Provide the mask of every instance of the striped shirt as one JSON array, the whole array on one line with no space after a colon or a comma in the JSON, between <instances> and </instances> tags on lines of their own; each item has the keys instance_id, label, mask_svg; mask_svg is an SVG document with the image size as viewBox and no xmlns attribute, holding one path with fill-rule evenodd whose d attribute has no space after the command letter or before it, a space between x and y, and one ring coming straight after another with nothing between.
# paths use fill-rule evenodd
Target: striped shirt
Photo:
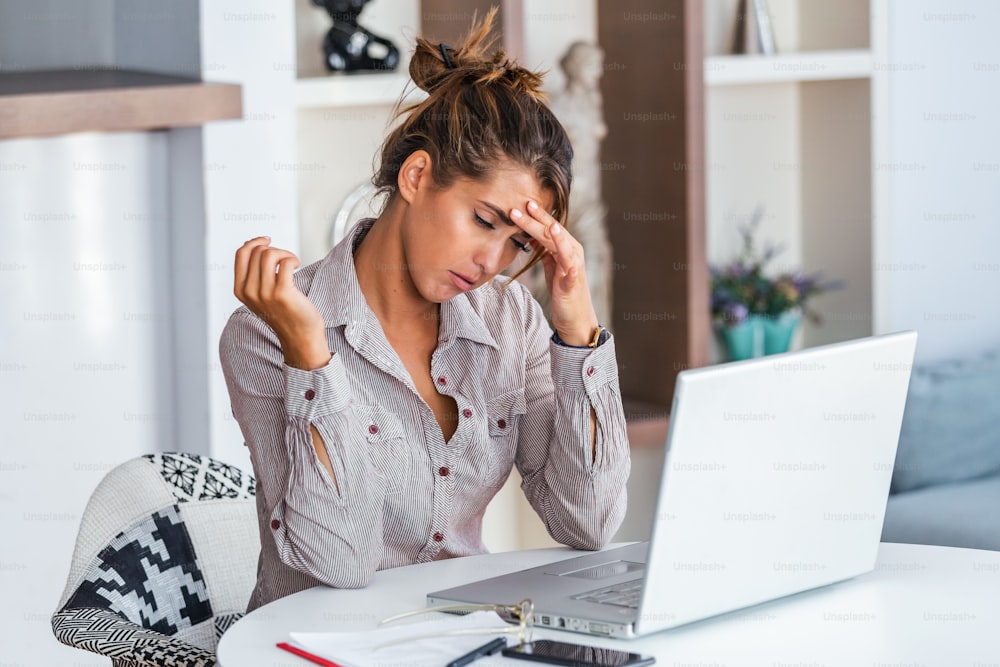
<instances>
[{"instance_id":1,"label":"striped shirt","mask_svg":"<svg viewBox=\"0 0 1000 667\"><path fill-rule=\"evenodd\" d=\"M624 518L630 461L613 337L594 350L555 345L540 306L520 283L502 277L441 304L438 344L431 361L431 373L438 391L455 399L458 410L458 428L447 443L431 409L419 395L403 363L388 342L357 281L352 253L371 225L370 220L360 224L322 260L296 272L295 282L322 314L332 358L325 367L308 372L286 365L275 333L264 321L242 306L231 316L221 336L220 355L233 410L247 444L256 478L261 549L257 580L247 611L319 583L342 588L364 587L377 569L487 552L481 536L484 510L517 464L524 493L555 541L580 549L598 549L608 542ZM336 487L312 448L311 423L324 441L337 481ZM597 420L596 457L592 456L590 416L592 406Z\"/></svg>"}]
</instances>

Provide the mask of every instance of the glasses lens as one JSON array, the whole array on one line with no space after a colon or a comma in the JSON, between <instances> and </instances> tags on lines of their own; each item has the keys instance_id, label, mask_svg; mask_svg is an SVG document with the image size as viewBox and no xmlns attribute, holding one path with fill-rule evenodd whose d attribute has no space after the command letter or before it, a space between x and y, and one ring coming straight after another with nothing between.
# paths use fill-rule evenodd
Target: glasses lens
<instances>
[{"instance_id":1,"label":"glasses lens","mask_svg":"<svg viewBox=\"0 0 1000 667\"><path fill-rule=\"evenodd\" d=\"M532 635L534 620L533 601L525 599L519 605L519 616L521 641L526 643L532 641Z\"/></svg>"}]
</instances>

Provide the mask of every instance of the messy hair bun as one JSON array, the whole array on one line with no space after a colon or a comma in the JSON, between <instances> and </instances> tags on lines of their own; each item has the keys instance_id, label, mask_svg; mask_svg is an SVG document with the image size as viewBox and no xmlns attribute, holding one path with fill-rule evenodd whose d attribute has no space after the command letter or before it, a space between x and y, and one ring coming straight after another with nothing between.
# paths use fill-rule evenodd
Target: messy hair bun
<instances>
[{"instance_id":1,"label":"messy hair bun","mask_svg":"<svg viewBox=\"0 0 1000 667\"><path fill-rule=\"evenodd\" d=\"M552 192L554 199L553 216L565 225L571 179L572 149L565 130L545 103L545 96L541 89L542 75L519 65L495 45L496 39L490 35L497 11L494 6L481 21L474 20L468 35L454 47L418 36L408 71L415 85L428 93L423 101L400 109L397 116L403 119L384 141L373 182L380 192L395 195L400 165L416 150L426 150L431 157L433 178L439 186L447 187L460 177L483 180L488 178L505 160L530 170L542 188ZM533 264L540 256L540 251L532 259Z\"/></svg>"},{"instance_id":2,"label":"messy hair bun","mask_svg":"<svg viewBox=\"0 0 1000 667\"><path fill-rule=\"evenodd\" d=\"M521 66L515 61L508 58L502 48L495 48L497 39L490 31L497 11L494 7L480 23L474 25L462 44L457 49L418 36L416 48L410 61L409 74L415 85L430 94L443 84L450 81L462 85L483 85L501 83L540 102L545 101L545 94L541 91L542 75Z\"/></svg>"}]
</instances>

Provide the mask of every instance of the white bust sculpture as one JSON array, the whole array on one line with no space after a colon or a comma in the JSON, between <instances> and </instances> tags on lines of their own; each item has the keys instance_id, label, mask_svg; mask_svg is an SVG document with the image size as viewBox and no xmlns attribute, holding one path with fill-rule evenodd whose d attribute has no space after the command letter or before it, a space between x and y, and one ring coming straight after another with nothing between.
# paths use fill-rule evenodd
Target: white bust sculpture
<instances>
[{"instance_id":1,"label":"white bust sculpture","mask_svg":"<svg viewBox=\"0 0 1000 667\"><path fill-rule=\"evenodd\" d=\"M572 187L570 196L568 228L584 247L587 270L587 278L597 316L602 324L611 325L612 250L607 238L605 219L606 213L601 197L600 143L608 132L603 120L601 92L598 84L603 71L603 51L596 45L579 41L572 44L559 62L566 76L566 89L554 96L550 106L565 128L574 149ZM548 298L542 278L541 290L536 290L536 297Z\"/></svg>"}]
</instances>

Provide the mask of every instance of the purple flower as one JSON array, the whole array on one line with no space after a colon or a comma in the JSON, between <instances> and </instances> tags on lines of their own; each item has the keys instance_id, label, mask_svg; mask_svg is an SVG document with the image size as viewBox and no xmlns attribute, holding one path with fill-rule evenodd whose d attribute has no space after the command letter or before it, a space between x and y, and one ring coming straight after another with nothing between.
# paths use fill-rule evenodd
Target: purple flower
<instances>
[{"instance_id":1,"label":"purple flower","mask_svg":"<svg viewBox=\"0 0 1000 667\"><path fill-rule=\"evenodd\" d=\"M710 305L713 319L719 326L735 326L745 321L751 313L772 317L791 311L799 311L812 320L818 321L818 315L809 309L812 298L825 292L845 287L843 281L824 281L820 273L807 274L797 269L784 271L776 276L769 271L775 258L786 250L785 245L767 243L762 250L757 247L754 237L762 216L762 208L754 211L749 224L737 226L743 244L740 253L733 261L721 266L710 266L711 286Z\"/></svg>"},{"instance_id":2,"label":"purple flower","mask_svg":"<svg viewBox=\"0 0 1000 667\"><path fill-rule=\"evenodd\" d=\"M747 319L749 312L748 307L741 303L730 303L725 306L725 318L728 323L737 324L741 323Z\"/></svg>"}]
</instances>

